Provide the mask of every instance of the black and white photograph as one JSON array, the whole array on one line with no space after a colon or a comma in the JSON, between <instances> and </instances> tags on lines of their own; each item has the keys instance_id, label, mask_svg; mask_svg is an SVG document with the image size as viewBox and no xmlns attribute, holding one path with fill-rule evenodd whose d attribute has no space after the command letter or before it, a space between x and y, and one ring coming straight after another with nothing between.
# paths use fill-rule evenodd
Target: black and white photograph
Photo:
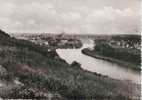
<instances>
[{"instance_id":1,"label":"black and white photograph","mask_svg":"<svg viewBox=\"0 0 142 100\"><path fill-rule=\"evenodd\" d=\"M142 31L141 21L142 6L141 0L0 0L0 100L142 100L141 93L141 29Z\"/></svg>"}]
</instances>

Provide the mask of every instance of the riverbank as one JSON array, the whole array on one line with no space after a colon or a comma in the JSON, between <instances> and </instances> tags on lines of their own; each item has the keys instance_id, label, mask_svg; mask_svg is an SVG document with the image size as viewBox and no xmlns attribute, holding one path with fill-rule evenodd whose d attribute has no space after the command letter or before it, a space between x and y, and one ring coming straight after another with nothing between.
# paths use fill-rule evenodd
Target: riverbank
<instances>
[{"instance_id":1,"label":"riverbank","mask_svg":"<svg viewBox=\"0 0 142 100\"><path fill-rule=\"evenodd\" d=\"M82 52L84 54L95 58L104 60L114 63L118 64L125 67L133 69L139 71L141 70L140 67L138 67L135 65L131 63L120 60L109 57L103 56L96 53L98 52L92 51L90 50L86 48L87 49L83 49Z\"/></svg>"},{"instance_id":2,"label":"riverbank","mask_svg":"<svg viewBox=\"0 0 142 100\"><path fill-rule=\"evenodd\" d=\"M125 67L122 66L115 63L112 63L108 61L104 60L97 59L90 56L86 55L81 52L82 49L85 48L92 47L92 44L83 44L83 47L80 49L57 49L56 51L59 56L63 59L70 64L75 61L78 61L76 62L80 63L82 68L91 72L95 72L100 74L102 75L109 76L111 78L121 80L129 80L135 83L140 84L140 73L139 73L136 71L132 69Z\"/></svg>"}]
</instances>

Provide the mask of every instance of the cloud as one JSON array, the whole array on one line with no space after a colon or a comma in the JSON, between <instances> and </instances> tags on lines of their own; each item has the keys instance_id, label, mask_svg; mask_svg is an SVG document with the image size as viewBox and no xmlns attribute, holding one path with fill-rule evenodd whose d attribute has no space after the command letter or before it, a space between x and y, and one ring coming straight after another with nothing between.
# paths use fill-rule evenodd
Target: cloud
<instances>
[{"instance_id":1,"label":"cloud","mask_svg":"<svg viewBox=\"0 0 142 100\"><path fill-rule=\"evenodd\" d=\"M20 0L22 1L16 0L0 0L0 27L5 30L9 32L15 31L19 32L23 31L28 32L61 32L63 31L71 33L83 33L81 34L89 33L100 34L131 33L139 33L140 29L140 11L137 10L139 6L135 0L123 0L117 1L117 5L115 4L113 0L102 0L98 1L94 0L87 0L83 2L82 1L82 0L75 1L75 0L70 1L64 0L60 0L60 2L56 0L51 0L53 1L47 0Z\"/></svg>"},{"instance_id":2,"label":"cloud","mask_svg":"<svg viewBox=\"0 0 142 100\"><path fill-rule=\"evenodd\" d=\"M92 31L100 33L111 33L111 34L115 33L119 34L117 33L137 33L135 32L141 30L139 29L140 23L139 16L141 15L134 13L136 12L134 12L129 8L123 10L115 9L111 8L113 7L103 7L105 8L99 10L95 10L86 18L87 22L86 20L86 25L83 25L84 28L88 28L92 29ZM93 29L94 26L94 31ZM88 29L87 31L89 31Z\"/></svg>"}]
</instances>

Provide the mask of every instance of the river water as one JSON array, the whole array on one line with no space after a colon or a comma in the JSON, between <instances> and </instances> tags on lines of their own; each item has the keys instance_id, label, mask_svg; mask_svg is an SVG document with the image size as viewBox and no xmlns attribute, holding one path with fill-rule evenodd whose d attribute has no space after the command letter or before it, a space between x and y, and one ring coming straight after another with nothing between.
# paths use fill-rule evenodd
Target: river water
<instances>
[{"instance_id":1,"label":"river water","mask_svg":"<svg viewBox=\"0 0 142 100\"><path fill-rule=\"evenodd\" d=\"M93 47L93 43L91 42L89 43L84 43L82 48L78 49L58 49L56 50L58 54L61 58L65 60L70 64L74 61L76 61L80 63L82 68L92 72L96 72L102 74L102 75L106 75L112 78L122 80L129 80L135 83L140 83L140 73L137 72L131 69L123 67L124 66L117 65L117 64L102 60L98 59L82 54L81 51L84 48Z\"/></svg>"}]
</instances>

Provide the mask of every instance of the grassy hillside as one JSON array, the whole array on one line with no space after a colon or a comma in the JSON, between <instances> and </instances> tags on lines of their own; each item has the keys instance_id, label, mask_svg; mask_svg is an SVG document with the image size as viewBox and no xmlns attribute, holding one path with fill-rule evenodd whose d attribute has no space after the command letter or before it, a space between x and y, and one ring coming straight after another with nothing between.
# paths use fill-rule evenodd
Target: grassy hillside
<instances>
[{"instance_id":1,"label":"grassy hillside","mask_svg":"<svg viewBox=\"0 0 142 100\"><path fill-rule=\"evenodd\" d=\"M36 45L28 41L24 40L18 40L14 38L12 38L4 32L0 31L0 44L0 66L1 64L0 71L0 82L1 84L5 84L0 88L0 97L3 98L14 98L12 99L21 98L25 98L46 99L51 97L55 100L86 100L93 99L93 98L97 100L131 100L132 97L139 97L140 94L139 85L134 84L130 83L132 82L115 80L105 76L102 76L96 73L92 73L82 69L78 63L76 62L70 65L60 58L55 51L43 46ZM19 83L15 82L18 81Z\"/></svg>"}]
</instances>

